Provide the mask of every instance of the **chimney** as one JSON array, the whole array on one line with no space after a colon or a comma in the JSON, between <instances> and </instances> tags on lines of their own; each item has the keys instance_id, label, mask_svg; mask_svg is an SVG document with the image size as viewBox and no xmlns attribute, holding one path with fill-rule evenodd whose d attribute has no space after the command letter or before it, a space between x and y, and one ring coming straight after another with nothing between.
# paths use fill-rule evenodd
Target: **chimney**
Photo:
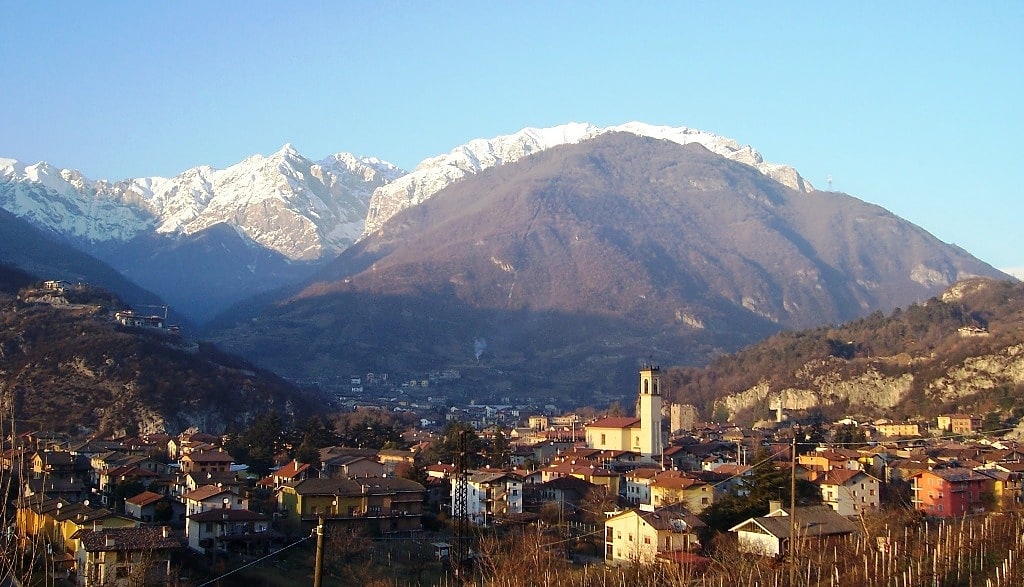
<instances>
[{"instance_id":1,"label":"chimney","mask_svg":"<svg viewBox=\"0 0 1024 587\"><path fill-rule=\"evenodd\" d=\"M782 501L780 500L769 500L769 514L773 512L783 508Z\"/></svg>"},{"instance_id":2,"label":"chimney","mask_svg":"<svg viewBox=\"0 0 1024 587\"><path fill-rule=\"evenodd\" d=\"M162 536L165 540L166 539L170 537L170 530L169 526L162 526L161 531L162 529Z\"/></svg>"},{"instance_id":3,"label":"chimney","mask_svg":"<svg viewBox=\"0 0 1024 587\"><path fill-rule=\"evenodd\" d=\"M108 532L105 537L105 546L108 548L112 548L116 546L116 542L114 536Z\"/></svg>"},{"instance_id":4,"label":"chimney","mask_svg":"<svg viewBox=\"0 0 1024 587\"><path fill-rule=\"evenodd\" d=\"M98 532L102 530L103 528L103 521L100 519L98 519L93 521L93 530L94 532Z\"/></svg>"}]
</instances>

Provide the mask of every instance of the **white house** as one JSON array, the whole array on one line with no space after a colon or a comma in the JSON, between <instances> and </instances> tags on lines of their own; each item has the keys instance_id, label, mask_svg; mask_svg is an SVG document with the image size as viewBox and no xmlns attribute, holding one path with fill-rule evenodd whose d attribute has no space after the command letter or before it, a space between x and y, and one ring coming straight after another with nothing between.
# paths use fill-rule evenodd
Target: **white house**
<instances>
[{"instance_id":1,"label":"white house","mask_svg":"<svg viewBox=\"0 0 1024 587\"><path fill-rule=\"evenodd\" d=\"M262 536L269 540L269 516L244 509L213 509L191 515L187 518L186 529L189 549L204 555L209 549L228 551L228 543L257 542Z\"/></svg>"},{"instance_id":2,"label":"white house","mask_svg":"<svg viewBox=\"0 0 1024 587\"><path fill-rule=\"evenodd\" d=\"M866 511L878 509L880 504L880 480L862 471L846 469L833 469L815 481L820 489L823 503L827 505L842 516L854 516Z\"/></svg>"},{"instance_id":3,"label":"white house","mask_svg":"<svg viewBox=\"0 0 1024 587\"><path fill-rule=\"evenodd\" d=\"M500 517L523 513L522 480L514 474L502 472L476 472L469 476L466 482L466 511L468 519L475 524L486 525L495 517ZM455 509L459 482L455 480L452 484L452 513L455 514Z\"/></svg>"},{"instance_id":4,"label":"white house","mask_svg":"<svg viewBox=\"0 0 1024 587\"><path fill-rule=\"evenodd\" d=\"M696 531L705 524L680 504L656 509L645 505L639 510L626 510L605 520L605 561L610 564L641 563L652 563L658 556L678 560L681 553L691 553L700 546Z\"/></svg>"}]
</instances>

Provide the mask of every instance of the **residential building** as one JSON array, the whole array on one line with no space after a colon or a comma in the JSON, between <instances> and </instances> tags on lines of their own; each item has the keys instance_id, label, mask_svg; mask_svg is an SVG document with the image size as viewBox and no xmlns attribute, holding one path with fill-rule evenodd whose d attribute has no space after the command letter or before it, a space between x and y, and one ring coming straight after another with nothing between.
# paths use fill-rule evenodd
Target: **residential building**
<instances>
[{"instance_id":1,"label":"residential building","mask_svg":"<svg viewBox=\"0 0 1024 587\"><path fill-rule=\"evenodd\" d=\"M660 556L670 556L676 553L691 553L701 546L696 531L706 525L683 506L677 504L662 508L645 507L641 509L630 509L610 517L605 522L605 562L611 564L652 563Z\"/></svg>"},{"instance_id":2,"label":"residential building","mask_svg":"<svg viewBox=\"0 0 1024 587\"><path fill-rule=\"evenodd\" d=\"M738 540L738 547L741 552L777 557L788 553L791 532L795 534L797 541L806 544L813 544L821 547L846 538L857 532L858 528L854 522L836 512L828 506L797 507L795 517L790 519L789 510L781 507L780 503L774 501L767 516L751 518L731 528L729 532L736 532Z\"/></svg>"},{"instance_id":3,"label":"residential building","mask_svg":"<svg viewBox=\"0 0 1024 587\"><path fill-rule=\"evenodd\" d=\"M677 503L684 504L688 510L698 514L714 503L714 486L702 480L687 476L683 472L673 471L665 471L658 475L650 484L650 503L655 507L662 507Z\"/></svg>"},{"instance_id":4,"label":"residential building","mask_svg":"<svg viewBox=\"0 0 1024 587\"><path fill-rule=\"evenodd\" d=\"M828 506L841 515L846 516L854 516L872 510L878 510L880 503L880 480L862 471L847 469L833 469L814 481L820 488L823 504Z\"/></svg>"},{"instance_id":5,"label":"residential building","mask_svg":"<svg viewBox=\"0 0 1024 587\"><path fill-rule=\"evenodd\" d=\"M144 491L134 496L130 497L125 500L125 513L130 517L136 520L146 523L151 523L157 520L157 506L161 501L165 499L163 495L149 491ZM169 509L169 504L165 504Z\"/></svg>"},{"instance_id":6,"label":"residential building","mask_svg":"<svg viewBox=\"0 0 1024 587\"><path fill-rule=\"evenodd\" d=\"M623 497L627 503L632 505L651 504L651 486L661 469L651 468L638 468L626 473L621 488Z\"/></svg>"},{"instance_id":7,"label":"residential building","mask_svg":"<svg viewBox=\"0 0 1024 587\"><path fill-rule=\"evenodd\" d=\"M280 487L277 493L278 512L282 517L282 523L292 531L307 531L315 526L321 516L332 526L359 527L371 535L398 532L417 531L421 529L421 517L425 491L423 485L406 479L391 477L371 477L355 479L310 478Z\"/></svg>"},{"instance_id":8,"label":"residential building","mask_svg":"<svg viewBox=\"0 0 1024 587\"><path fill-rule=\"evenodd\" d=\"M216 449L191 451L180 458L181 470L184 474L195 473L218 472L229 472L234 460L232 456L221 448Z\"/></svg>"},{"instance_id":9,"label":"residential building","mask_svg":"<svg viewBox=\"0 0 1024 587\"><path fill-rule=\"evenodd\" d=\"M937 426L940 430L954 434L970 435L981 430L983 423L983 417L970 414L946 414L937 417Z\"/></svg>"},{"instance_id":10,"label":"residential building","mask_svg":"<svg viewBox=\"0 0 1024 587\"><path fill-rule=\"evenodd\" d=\"M265 515L245 509L210 509L187 517L186 533L189 549L202 554L210 552L241 552L248 555L260 555L266 553L273 535L270 531L270 518Z\"/></svg>"},{"instance_id":11,"label":"residential building","mask_svg":"<svg viewBox=\"0 0 1024 587\"><path fill-rule=\"evenodd\" d=\"M992 494L994 482L992 477L968 468L960 467L951 467L918 472L911 479L914 508L928 515L940 517L957 517L967 514L985 512L984 500L986 493Z\"/></svg>"},{"instance_id":12,"label":"residential building","mask_svg":"<svg viewBox=\"0 0 1024 587\"><path fill-rule=\"evenodd\" d=\"M168 527L138 527L79 531L75 537L80 542L75 556L75 564L77 569L76 584L80 587L117 587L144 584L168 584L172 578L171 553L180 548L180 543L170 532Z\"/></svg>"},{"instance_id":13,"label":"residential building","mask_svg":"<svg viewBox=\"0 0 1024 587\"><path fill-rule=\"evenodd\" d=\"M502 472L478 472L468 475L464 489L466 498L465 509L468 518L472 523L485 526L497 519L523 513L523 484L521 479L514 474ZM452 481L452 514L454 515L457 501L456 497L460 489L457 480Z\"/></svg>"}]
</instances>

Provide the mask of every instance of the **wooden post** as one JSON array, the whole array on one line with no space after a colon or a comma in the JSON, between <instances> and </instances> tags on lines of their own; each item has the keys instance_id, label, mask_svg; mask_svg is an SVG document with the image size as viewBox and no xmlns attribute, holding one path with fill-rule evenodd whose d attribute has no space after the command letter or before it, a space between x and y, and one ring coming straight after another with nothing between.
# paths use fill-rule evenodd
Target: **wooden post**
<instances>
[{"instance_id":1,"label":"wooden post","mask_svg":"<svg viewBox=\"0 0 1024 587\"><path fill-rule=\"evenodd\" d=\"M324 530L324 516L320 513L318 520L318 524L315 531L317 535L315 563L313 587L321 587L323 562Z\"/></svg>"}]
</instances>

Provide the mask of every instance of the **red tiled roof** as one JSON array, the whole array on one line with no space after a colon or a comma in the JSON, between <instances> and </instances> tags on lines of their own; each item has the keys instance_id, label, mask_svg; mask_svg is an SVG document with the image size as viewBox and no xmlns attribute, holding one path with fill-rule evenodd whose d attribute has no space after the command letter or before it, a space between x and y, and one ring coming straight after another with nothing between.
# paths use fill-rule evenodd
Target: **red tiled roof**
<instances>
[{"instance_id":1,"label":"red tiled roof","mask_svg":"<svg viewBox=\"0 0 1024 587\"><path fill-rule=\"evenodd\" d=\"M154 492L148 491L143 491L143 492L127 499L126 502L137 506L142 507L161 500L163 496Z\"/></svg>"},{"instance_id":2,"label":"red tiled roof","mask_svg":"<svg viewBox=\"0 0 1024 587\"><path fill-rule=\"evenodd\" d=\"M632 427L640 424L641 420L639 418L623 417L607 417L602 419L601 419L587 425L587 428L617 428L619 429Z\"/></svg>"}]
</instances>

